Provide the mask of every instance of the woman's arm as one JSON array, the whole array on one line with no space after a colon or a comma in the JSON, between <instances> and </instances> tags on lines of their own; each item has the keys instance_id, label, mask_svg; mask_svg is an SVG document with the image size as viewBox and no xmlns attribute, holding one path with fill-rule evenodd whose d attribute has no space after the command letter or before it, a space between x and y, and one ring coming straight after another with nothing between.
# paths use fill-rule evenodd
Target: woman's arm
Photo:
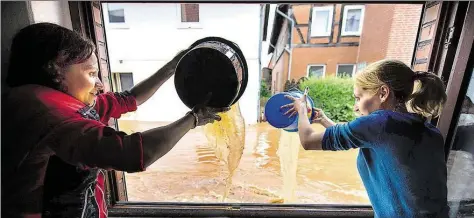
<instances>
[{"instance_id":1,"label":"woman's arm","mask_svg":"<svg viewBox=\"0 0 474 218\"><path fill-rule=\"evenodd\" d=\"M143 162L145 168L146 168L170 151L185 134L191 129L195 127L195 117L191 114L187 114L187 115L176 121L166 126L156 128L148 130L142 133L143 155Z\"/></svg>"},{"instance_id":2,"label":"woman's arm","mask_svg":"<svg viewBox=\"0 0 474 218\"><path fill-rule=\"evenodd\" d=\"M317 133L313 130L309 121L307 118L306 110L304 108L298 112L298 131L300 139L300 141L302 145L305 150L322 150L322 140L324 135L324 131L323 133Z\"/></svg>"},{"instance_id":3,"label":"woman's arm","mask_svg":"<svg viewBox=\"0 0 474 218\"><path fill-rule=\"evenodd\" d=\"M183 50L177 54L174 58L151 76L143 81L136 85L130 90L133 96L135 96L137 106L140 105L147 101L161 86L165 82L175 73L176 66L183 55L186 54L187 50Z\"/></svg>"},{"instance_id":4,"label":"woman's arm","mask_svg":"<svg viewBox=\"0 0 474 218\"><path fill-rule=\"evenodd\" d=\"M211 93L206 98L205 102L197 106L182 118L166 126L148 130L142 133L143 155L143 160L145 168L149 166L170 151L177 143L190 129L210 123L221 120L220 116L216 115L216 113L228 111L231 108L212 108L204 107L211 98Z\"/></svg>"},{"instance_id":5,"label":"woman's arm","mask_svg":"<svg viewBox=\"0 0 474 218\"><path fill-rule=\"evenodd\" d=\"M200 126L222 119L215 113L227 111L229 108L216 109L204 108L196 109L186 115L182 118L166 126L156 128L140 133L135 133L128 135L123 132L117 131L97 121L80 118L72 118L63 122L62 124L58 126L42 141L42 145L50 147L61 159L74 165L90 167L99 167L105 169L112 169L130 172L137 172L142 171L158 159L170 151L177 143L188 131L196 126Z\"/></svg>"},{"instance_id":6,"label":"woman's arm","mask_svg":"<svg viewBox=\"0 0 474 218\"><path fill-rule=\"evenodd\" d=\"M291 116L296 112L298 113L298 130L300 141L302 145L305 150L322 150L322 141L324 136L324 132L318 133L313 130L309 121L307 118L306 100L306 94L301 98L297 99L291 96L285 96L295 102L282 107L292 107L285 113ZM314 123L320 123L326 128L336 125L333 121L326 117L323 111L314 107L313 109L315 112L315 117L313 120Z\"/></svg>"},{"instance_id":7,"label":"woman's arm","mask_svg":"<svg viewBox=\"0 0 474 218\"><path fill-rule=\"evenodd\" d=\"M123 114L137 110L137 106L140 105L149 99L158 89L165 82L173 75L177 64L186 51L187 50L181 52L164 66L151 76L133 87L130 91L118 92L114 93L110 92L99 95L96 100L95 109L98 113L102 123L107 123L111 117L119 119Z\"/></svg>"}]
</instances>

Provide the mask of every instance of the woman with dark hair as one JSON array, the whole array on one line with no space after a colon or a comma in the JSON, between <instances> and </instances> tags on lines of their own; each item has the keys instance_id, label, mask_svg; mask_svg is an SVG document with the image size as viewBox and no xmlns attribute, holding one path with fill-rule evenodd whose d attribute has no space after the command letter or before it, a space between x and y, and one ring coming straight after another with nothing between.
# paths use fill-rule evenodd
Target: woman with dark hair
<instances>
[{"instance_id":1,"label":"woman with dark hair","mask_svg":"<svg viewBox=\"0 0 474 218\"><path fill-rule=\"evenodd\" d=\"M216 113L228 110L228 108L216 109L205 107L206 102L196 107L180 119L168 125L129 135L106 126L110 118L119 118L122 114L133 111L152 96L160 86L172 76L177 63L185 52L184 50L150 77L129 90L121 93L101 93L103 86L98 76L98 63L94 44L77 33L55 24L47 23L37 23L24 28L17 33L12 42L7 83L11 88L2 98L2 215L8 217L108 217L104 196L105 169L133 172L143 171L149 166L172 149L175 145L190 129L221 119Z\"/></svg>"}]
</instances>

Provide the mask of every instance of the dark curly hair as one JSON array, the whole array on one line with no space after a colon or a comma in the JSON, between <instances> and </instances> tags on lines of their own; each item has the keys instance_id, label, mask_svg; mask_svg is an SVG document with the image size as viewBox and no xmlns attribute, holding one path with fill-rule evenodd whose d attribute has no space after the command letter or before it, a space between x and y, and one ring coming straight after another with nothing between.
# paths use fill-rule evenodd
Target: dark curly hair
<instances>
[{"instance_id":1,"label":"dark curly hair","mask_svg":"<svg viewBox=\"0 0 474 218\"><path fill-rule=\"evenodd\" d=\"M71 65L83 62L90 58L95 52L95 45L89 40L83 37L78 33L58 25L50 23L36 23L28 26L20 30L15 36L12 41L10 58L6 82L11 87L15 87L28 84L37 84L60 90L66 89L60 85L64 77L62 71Z\"/></svg>"}]
</instances>

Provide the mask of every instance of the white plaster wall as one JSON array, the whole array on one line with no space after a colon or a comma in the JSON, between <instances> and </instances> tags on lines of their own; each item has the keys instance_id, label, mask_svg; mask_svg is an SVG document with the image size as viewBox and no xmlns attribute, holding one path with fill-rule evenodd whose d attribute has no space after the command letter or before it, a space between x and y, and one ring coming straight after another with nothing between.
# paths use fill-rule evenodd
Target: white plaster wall
<instances>
[{"instance_id":1,"label":"white plaster wall","mask_svg":"<svg viewBox=\"0 0 474 218\"><path fill-rule=\"evenodd\" d=\"M263 41L262 44L261 58L262 68L264 67L268 67L268 65L270 62L273 53L268 54L268 51L270 44L271 35L273 27L276 5L277 4L270 4L270 8L268 18L268 23L267 30L266 41Z\"/></svg>"},{"instance_id":2,"label":"white plaster wall","mask_svg":"<svg viewBox=\"0 0 474 218\"><path fill-rule=\"evenodd\" d=\"M54 23L70 29L72 29L72 25L71 20L69 8L68 1L30 1L34 23L47 22Z\"/></svg>"},{"instance_id":3,"label":"white plaster wall","mask_svg":"<svg viewBox=\"0 0 474 218\"><path fill-rule=\"evenodd\" d=\"M237 43L244 53L249 69L249 81L245 92L240 101L241 110L247 124L256 123L258 112L259 65L260 21L260 4L200 4L200 28L194 29L182 29L179 24L178 4L162 3L112 3L124 7L126 24L119 27L107 24L106 13L104 15L108 48L112 72L132 72L135 84L148 77L167 62L179 51L187 47L195 41L208 36L215 36L222 37ZM153 97L139 108L130 118L145 121L173 121L184 115L189 109L184 106L177 95L174 86L173 77L160 88L160 89ZM103 9L107 11L107 6L103 3Z\"/></svg>"},{"instance_id":4,"label":"white plaster wall","mask_svg":"<svg viewBox=\"0 0 474 218\"><path fill-rule=\"evenodd\" d=\"M72 26L69 8L68 1L10 1L12 2L3 1L1 2L2 12L2 32L1 36L2 40L2 92L8 90L5 80L10 52L11 41L14 35L21 29L31 24L42 22L50 22L72 29Z\"/></svg>"}]
</instances>

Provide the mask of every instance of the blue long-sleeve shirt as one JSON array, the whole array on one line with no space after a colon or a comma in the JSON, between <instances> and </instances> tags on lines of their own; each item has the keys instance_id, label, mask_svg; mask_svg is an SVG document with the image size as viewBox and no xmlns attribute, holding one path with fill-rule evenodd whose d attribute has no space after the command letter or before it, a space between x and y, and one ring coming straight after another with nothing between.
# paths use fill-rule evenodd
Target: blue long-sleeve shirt
<instances>
[{"instance_id":1,"label":"blue long-sleeve shirt","mask_svg":"<svg viewBox=\"0 0 474 218\"><path fill-rule=\"evenodd\" d=\"M386 218L397 217L448 217L449 208L447 204L447 172L445 160L443 139L438 129L415 114L407 113L401 113L385 110L378 110L369 115L358 118L348 123L335 125L326 129L322 142L322 150L347 150L353 148L360 148L357 163L358 170L372 204L376 217Z\"/></svg>"}]
</instances>

